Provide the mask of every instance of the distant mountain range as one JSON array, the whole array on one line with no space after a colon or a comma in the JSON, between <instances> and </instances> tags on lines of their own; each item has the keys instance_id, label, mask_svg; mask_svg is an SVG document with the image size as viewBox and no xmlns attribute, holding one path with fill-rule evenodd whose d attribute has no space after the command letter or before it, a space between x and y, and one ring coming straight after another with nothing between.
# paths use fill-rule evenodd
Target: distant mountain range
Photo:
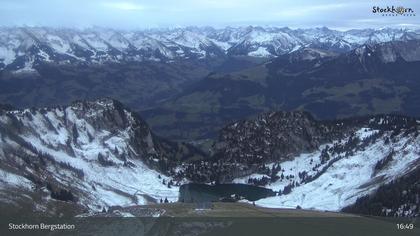
<instances>
[{"instance_id":1,"label":"distant mountain range","mask_svg":"<svg viewBox=\"0 0 420 236\"><path fill-rule=\"evenodd\" d=\"M230 27L218 29L207 27L194 27L167 29L156 29L136 31L127 31L99 28L95 28L83 30L47 28L43 27L22 27L0 28L0 68L20 72L33 72L35 66L43 62L61 64L84 64L129 61L162 61L169 62L182 59L209 59L224 56L248 56L270 58L289 53L305 47L317 48L337 52L345 52L365 44L372 44L400 40L420 39L419 31L415 31L403 29L384 29L376 30L372 29L341 31L332 30L327 28L298 29L267 27L250 27Z\"/></svg>"}]
</instances>

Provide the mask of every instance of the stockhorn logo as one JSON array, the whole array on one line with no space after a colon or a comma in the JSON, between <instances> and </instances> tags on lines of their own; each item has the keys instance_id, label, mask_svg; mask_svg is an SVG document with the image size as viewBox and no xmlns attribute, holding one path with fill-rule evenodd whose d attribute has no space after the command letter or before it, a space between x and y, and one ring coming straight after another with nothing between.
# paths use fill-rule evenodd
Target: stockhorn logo
<instances>
[{"instance_id":1,"label":"stockhorn logo","mask_svg":"<svg viewBox=\"0 0 420 236\"><path fill-rule=\"evenodd\" d=\"M414 9L401 6L389 6L383 7L375 6L372 8L372 12L375 14L380 14L383 16L415 16L415 14Z\"/></svg>"}]
</instances>

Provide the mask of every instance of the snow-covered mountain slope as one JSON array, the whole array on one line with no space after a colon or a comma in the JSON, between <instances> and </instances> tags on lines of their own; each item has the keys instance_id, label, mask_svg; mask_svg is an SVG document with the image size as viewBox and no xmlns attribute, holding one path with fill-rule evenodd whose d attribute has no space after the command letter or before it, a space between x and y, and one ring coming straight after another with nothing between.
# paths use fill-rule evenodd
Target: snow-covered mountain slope
<instances>
[{"instance_id":1,"label":"snow-covered mountain slope","mask_svg":"<svg viewBox=\"0 0 420 236\"><path fill-rule=\"evenodd\" d=\"M47 62L52 62L61 64L72 63L97 63L127 61L141 61L148 60L171 61L178 59L203 59L211 57L227 55L246 55L256 57L274 57L292 52L300 48L308 47L337 52L345 52L364 44L372 44L391 41L416 39L420 38L418 32L409 30L386 29L376 30L369 29L363 30L336 31L325 28L302 29L250 27L228 28L216 29L209 27L194 27L137 31L127 31L97 28L83 30L69 29L60 29L40 27L0 28L0 69L7 68L14 71L30 72L36 64Z\"/></svg>"},{"instance_id":2,"label":"snow-covered mountain slope","mask_svg":"<svg viewBox=\"0 0 420 236\"><path fill-rule=\"evenodd\" d=\"M49 203L55 199L76 203L83 207L94 210L100 210L104 207L115 205L124 206L138 204L145 204L167 198L171 201L177 201L178 189L177 184L170 178L168 169L187 155L194 156L193 150L189 146L168 142L153 135L146 123L135 114L123 107L119 102L109 99L101 99L91 102L76 102L70 106L42 109L4 110L0 111L0 202L16 202L26 198L35 203L34 208L46 209ZM11 192L20 192L15 197L10 195Z\"/></svg>"},{"instance_id":3,"label":"snow-covered mountain slope","mask_svg":"<svg viewBox=\"0 0 420 236\"><path fill-rule=\"evenodd\" d=\"M278 196L262 199L256 202L259 206L281 208L294 208L298 206L307 209L340 211L344 207L354 204L356 200L370 194L374 194L378 188L420 169L420 138L418 130L420 126L420 120L389 116L379 116L361 119L352 119L319 125L311 124L298 116L295 123L282 121L274 123L270 117L277 117L273 115L245 123L235 124L223 133L230 141L224 144L223 150L228 150L227 154L230 158L235 157L234 153L239 153L248 160L253 157L253 161L279 159L270 155L283 151L282 160L261 164L258 170L232 180L237 183L255 184L269 188L279 192ZM319 144L314 150L307 148L299 154L284 159L288 153L294 153L295 147L306 143ZM330 132L334 126L341 127L337 131L342 130L343 137L337 136ZM318 139L314 140L314 127L322 128L327 132L316 132ZM319 142L322 136L329 137L331 141ZM300 135L300 129L308 130L307 135ZM231 130L236 126L244 132L235 132ZM279 133L278 123L284 125ZM252 143L249 139L261 139ZM251 133L258 134L255 138ZM240 158L235 162L241 162ZM235 146L230 145L235 142Z\"/></svg>"},{"instance_id":4,"label":"snow-covered mountain slope","mask_svg":"<svg viewBox=\"0 0 420 236\"><path fill-rule=\"evenodd\" d=\"M282 194L278 196L260 200L257 204L268 207L293 207L300 206L306 209L331 210L335 211L340 210L344 207L355 203L358 198L371 193L380 186L407 174L419 166L420 137L416 137L412 134L406 136L402 134L395 136L395 142L385 142L391 133L382 135L366 147L351 153L347 152L332 153L328 151L331 160L321 163L321 150L327 150L324 145L318 151L297 156L293 160L280 163L282 171L277 174L280 179L265 186L282 191L287 186L291 186L291 192ZM360 147L371 136L376 135L377 131L366 128L358 131L355 136L361 140ZM341 143L336 142L327 144L331 147L343 145L345 141ZM241 182L247 182L246 178L235 180ZM309 182L307 179L316 177ZM381 168L379 163L385 163ZM286 176L282 180L281 175Z\"/></svg>"},{"instance_id":5,"label":"snow-covered mountain slope","mask_svg":"<svg viewBox=\"0 0 420 236\"><path fill-rule=\"evenodd\" d=\"M401 42L393 42L383 43L372 45L365 45L356 49L353 51L354 57L358 58L361 63L365 63L369 61L375 60L379 61L383 63L389 63L397 61L399 58L407 62L420 61L420 41L416 40L410 40L403 43Z\"/></svg>"}]
</instances>

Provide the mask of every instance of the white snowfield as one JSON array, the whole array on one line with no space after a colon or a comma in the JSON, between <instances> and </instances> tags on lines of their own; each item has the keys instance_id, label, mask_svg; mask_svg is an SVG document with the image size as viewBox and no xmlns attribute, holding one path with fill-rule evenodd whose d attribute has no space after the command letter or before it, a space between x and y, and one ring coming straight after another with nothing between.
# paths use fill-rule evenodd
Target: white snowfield
<instances>
[{"instance_id":1,"label":"white snowfield","mask_svg":"<svg viewBox=\"0 0 420 236\"><path fill-rule=\"evenodd\" d=\"M259 48L254 51L248 53L249 56L262 57L267 57L271 56L270 52L268 52L266 48L262 47L257 47Z\"/></svg>"},{"instance_id":2,"label":"white snowfield","mask_svg":"<svg viewBox=\"0 0 420 236\"><path fill-rule=\"evenodd\" d=\"M45 112L25 110L11 112L25 128L20 137L35 148L40 153L49 154L58 163L64 163L83 172L83 177L79 177L73 172L56 164L47 166L48 175L52 176L62 186L77 190L77 195L80 203L94 210L100 210L104 207L116 205L125 206L140 204L147 204L151 197L157 200L168 198L169 201L177 201L179 188L175 186L167 187L162 181L168 182L170 178L146 166L131 146L130 141L133 137L133 126L129 124L125 130L111 129L100 129L94 121L102 119L104 111L109 108L113 109L111 103L105 101L96 105L99 109L88 111L82 116L78 106L70 106L64 109L56 108ZM29 190L34 187L31 181L16 173L7 172L0 170L0 188L11 188L22 187ZM39 158L29 149L25 149L9 138L0 134L0 161L5 161L4 151L9 147L19 147L26 151L31 158ZM12 118L3 114L0 118L0 125L10 125ZM98 155L102 155L104 159L113 163L110 167L102 165L98 160ZM123 153L132 166L124 165L124 161L120 157ZM77 130L78 136L74 142L73 138L73 126ZM130 123L135 121L129 112L125 111ZM66 147L71 147L72 151L66 151ZM27 167L30 172L35 173L33 169ZM150 137L151 146L153 141Z\"/></svg>"},{"instance_id":3,"label":"white snowfield","mask_svg":"<svg viewBox=\"0 0 420 236\"><path fill-rule=\"evenodd\" d=\"M313 181L306 183L302 183L298 173L306 170L309 176L313 175L319 171L323 166L327 166L328 162L323 165L315 171L313 169L316 164L320 164L320 151L299 155L292 160L280 163L281 167L284 171L278 173L279 177L282 173L284 176L293 175L294 178L279 180L266 186L276 191L283 190L285 186L293 182L301 184L293 188L289 194L271 197L256 201L256 205L273 208L295 208L299 206L305 209L325 210L332 211L338 211L344 207L353 204L358 198L369 194L376 190L382 184L387 183L395 179L412 170L418 166L420 158L420 137L415 137L412 135L405 137L401 135L396 138L399 142L386 144L382 137L362 151L358 151L346 158L342 153L331 157L330 162L339 155L343 157L329 166L326 171ZM393 150L395 153L392 160L382 169L376 172L374 167L378 161L382 160ZM361 129L356 133L362 140L377 131L366 129ZM249 177L260 177L255 175L237 179L234 182L241 183L246 183ZM334 146L332 142L329 146ZM320 148L321 151L325 145Z\"/></svg>"},{"instance_id":4,"label":"white snowfield","mask_svg":"<svg viewBox=\"0 0 420 236\"><path fill-rule=\"evenodd\" d=\"M7 172L3 170L0 170L0 189L2 189L6 186L11 186L18 187L30 190L31 189L32 189L34 185L33 184L31 181L21 176L11 173Z\"/></svg>"}]
</instances>

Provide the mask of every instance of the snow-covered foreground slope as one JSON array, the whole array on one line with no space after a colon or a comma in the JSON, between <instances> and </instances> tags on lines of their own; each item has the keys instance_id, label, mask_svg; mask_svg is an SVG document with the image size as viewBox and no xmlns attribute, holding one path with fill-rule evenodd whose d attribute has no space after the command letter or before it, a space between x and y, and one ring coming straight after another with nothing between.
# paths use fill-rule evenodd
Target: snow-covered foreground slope
<instances>
[{"instance_id":1,"label":"snow-covered foreground slope","mask_svg":"<svg viewBox=\"0 0 420 236\"><path fill-rule=\"evenodd\" d=\"M263 114L253 120L236 122L223 129L219 139L214 146L216 152L212 158L204 158L201 152L186 144L169 142L154 135L142 119L118 102L110 99L100 99L92 102L76 102L69 106L37 109L13 110L7 107L0 109L0 202L23 207L29 203L33 211L44 212L63 212L53 207L54 203L67 204L91 211L100 211L111 206L129 206L156 202L166 198L170 201L177 201L180 184L188 180L205 183L224 182L248 183L264 186L278 192L277 196L261 199L255 204L266 207L287 208L301 207L307 209L339 211L364 196L372 194L383 185L407 176L420 168L420 121L410 117L386 115L331 121L318 121L308 113L300 111L288 112L274 112ZM399 205L392 208L416 212L411 203L419 200L418 196L403 189L407 194L411 205L406 207L402 197ZM413 181L409 188L415 189L417 182ZM391 208L378 208L385 211Z\"/></svg>"},{"instance_id":2,"label":"snow-covered foreground slope","mask_svg":"<svg viewBox=\"0 0 420 236\"><path fill-rule=\"evenodd\" d=\"M420 136L415 132L402 132L398 134L391 131L382 132L368 128L363 128L356 131L352 137L320 146L319 151L298 155L292 160L279 163L273 163L268 166L271 168L279 164L281 169L277 174L279 179L264 186L280 192L278 196L261 199L255 203L260 206L279 208L294 208L298 206L307 209L338 211L347 206L355 203L358 198L373 193L380 186L407 174L420 166ZM265 175L254 175L236 179L234 181L240 183L247 183L249 178L260 178Z\"/></svg>"},{"instance_id":3,"label":"snow-covered foreground slope","mask_svg":"<svg viewBox=\"0 0 420 236\"><path fill-rule=\"evenodd\" d=\"M56 199L76 202L80 205L95 210L114 205L124 206L138 204L145 204L167 198L170 201L176 201L178 196L178 186L168 186L170 179L167 175L163 174L162 163L168 164L171 160L176 158L175 151L166 149L169 143L154 136L145 123L133 113L123 108L118 102L108 99L103 99L92 102L77 102L70 106L45 109L29 109L13 111L0 111L0 190L0 201L13 201L17 199L7 194L11 191L23 191L31 193L27 197L41 205L46 205L53 195Z\"/></svg>"}]
</instances>

